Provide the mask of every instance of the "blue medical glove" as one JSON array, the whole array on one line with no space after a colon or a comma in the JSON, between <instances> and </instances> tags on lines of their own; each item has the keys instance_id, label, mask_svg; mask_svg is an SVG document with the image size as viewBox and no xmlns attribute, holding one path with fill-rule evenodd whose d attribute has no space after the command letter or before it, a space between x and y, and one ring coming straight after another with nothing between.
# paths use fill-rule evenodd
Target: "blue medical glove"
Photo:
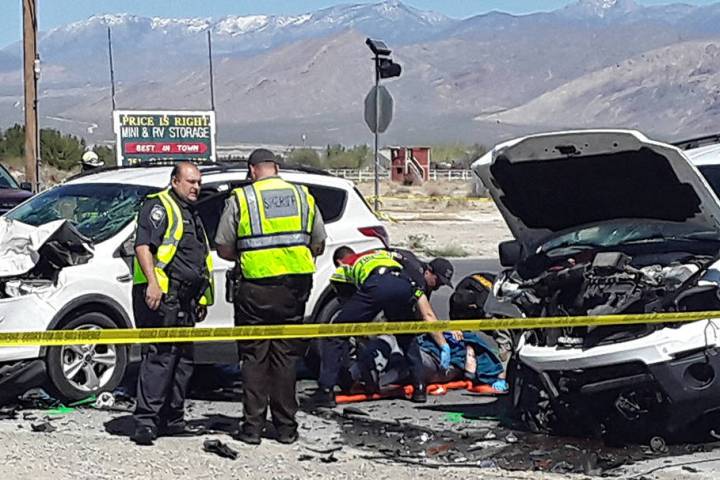
<instances>
[{"instance_id":1,"label":"blue medical glove","mask_svg":"<svg viewBox=\"0 0 720 480\"><path fill-rule=\"evenodd\" d=\"M504 379L498 379L492 384L492 388L496 390L501 392L505 392L508 391L509 387L508 382Z\"/></svg>"},{"instance_id":2,"label":"blue medical glove","mask_svg":"<svg viewBox=\"0 0 720 480\"><path fill-rule=\"evenodd\" d=\"M441 347L440 364L441 368L445 371L450 368L451 356L451 350L449 345L446 344Z\"/></svg>"}]
</instances>

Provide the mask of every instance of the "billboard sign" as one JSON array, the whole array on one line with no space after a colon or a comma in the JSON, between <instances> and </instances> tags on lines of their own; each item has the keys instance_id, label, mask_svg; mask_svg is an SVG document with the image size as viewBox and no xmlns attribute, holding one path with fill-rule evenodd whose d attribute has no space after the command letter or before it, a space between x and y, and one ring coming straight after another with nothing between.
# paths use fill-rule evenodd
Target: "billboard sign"
<instances>
[{"instance_id":1,"label":"billboard sign","mask_svg":"<svg viewBox=\"0 0 720 480\"><path fill-rule=\"evenodd\" d=\"M159 161L185 160L197 162L215 161L215 113L211 111L151 111L115 110L113 114L113 126L116 137L117 162L119 166L135 165L139 163Z\"/></svg>"}]
</instances>

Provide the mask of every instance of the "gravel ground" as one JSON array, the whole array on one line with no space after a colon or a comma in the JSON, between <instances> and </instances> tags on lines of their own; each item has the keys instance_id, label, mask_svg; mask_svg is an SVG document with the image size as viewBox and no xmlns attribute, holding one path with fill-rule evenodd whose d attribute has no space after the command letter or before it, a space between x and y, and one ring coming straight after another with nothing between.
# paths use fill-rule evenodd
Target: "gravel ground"
<instances>
[{"instance_id":1,"label":"gravel ground","mask_svg":"<svg viewBox=\"0 0 720 480\"><path fill-rule=\"evenodd\" d=\"M472 478L545 479L589 478L586 472L621 478L685 478L704 479L717 478L715 470L720 462L714 461L688 466L672 466L679 462L711 460L715 454L711 451L678 457L684 447L674 450L673 456L657 456L640 447L609 449L589 440L546 437L508 429L499 422L503 415L502 401L455 390L444 396L431 397L426 405L418 405L402 400L387 400L353 404L355 411L341 406L333 410L314 411L304 406L298 415L301 439L290 447L266 438L260 446L250 447L233 440L228 434L238 423L242 405L236 401L189 400L188 419L194 424L202 424L213 431L206 436L161 438L151 447L137 447L127 437L133 428L129 413L80 408L63 415L54 416L50 422L57 429L52 433L33 432L31 426L43 420L48 411L21 410L17 419L0 421L0 472L3 478L26 478L56 480L136 478L178 479L182 478L339 479L407 480L428 476L451 480ZM230 460L202 450L205 439L218 439L238 452L238 459ZM303 380L300 385L300 399L305 399L315 383ZM648 475L643 473L659 467L658 471ZM597 470L598 464L608 469Z\"/></svg>"},{"instance_id":2,"label":"gravel ground","mask_svg":"<svg viewBox=\"0 0 720 480\"><path fill-rule=\"evenodd\" d=\"M52 417L51 424L57 428L52 433L33 432L31 426L42 420L47 412L40 410L23 410L17 419L0 421L0 441L3 447L0 457L0 471L4 478L33 478L37 480L104 479L149 477L154 478L264 478L271 479L332 478L412 479L430 467L409 465L385 459L391 449L381 441L406 449L403 444L412 442L411 436L417 435L420 449L431 453L412 459L418 462L448 462L457 449L452 439L465 430L466 443L490 430L488 422L450 419L445 411L432 411L433 407L445 404L454 396L432 398L424 410L406 401L385 401L354 405L369 415L342 415L343 407L318 413L299 412L301 441L289 447L267 439L259 447L250 447L231 439L226 432L236 426L242 406L239 402L190 400L187 419L207 426L217 432L203 437L160 438L153 447L135 446L127 437L133 428L129 414L89 409L78 409L68 414ZM203 439L217 438L239 452L235 461L202 451ZM482 468L472 472L487 478L562 478L552 475L508 474L497 468ZM465 479L469 470L465 467L440 469L443 479ZM414 428L415 423L423 427L419 434ZM407 434L396 433L407 428ZM430 449L437 445L437 454ZM35 418L23 419L27 414Z\"/></svg>"}]
</instances>

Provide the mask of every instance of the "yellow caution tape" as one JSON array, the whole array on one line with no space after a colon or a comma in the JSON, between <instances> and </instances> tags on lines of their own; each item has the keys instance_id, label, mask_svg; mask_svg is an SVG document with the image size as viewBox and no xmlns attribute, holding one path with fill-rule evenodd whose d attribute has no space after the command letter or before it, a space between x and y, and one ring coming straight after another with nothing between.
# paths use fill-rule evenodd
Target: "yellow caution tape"
<instances>
[{"instance_id":1,"label":"yellow caution tape","mask_svg":"<svg viewBox=\"0 0 720 480\"><path fill-rule=\"evenodd\" d=\"M454 200L464 202L491 202L493 199L486 197L474 197L452 196L417 195L411 195L393 196L379 196L379 200L416 200L433 201ZM366 196L365 198L369 201L374 199L376 196Z\"/></svg>"},{"instance_id":2,"label":"yellow caution tape","mask_svg":"<svg viewBox=\"0 0 720 480\"><path fill-rule=\"evenodd\" d=\"M34 332L12 332L0 333L0 346L54 346L88 344L117 344L259 340L356 336L369 336L385 334L419 334L440 331L474 331L615 325L689 322L720 317L720 310L699 312L684 312L593 316L464 320L429 322L422 321L342 324L313 324L208 328L191 328L106 329L98 330L65 330Z\"/></svg>"}]
</instances>

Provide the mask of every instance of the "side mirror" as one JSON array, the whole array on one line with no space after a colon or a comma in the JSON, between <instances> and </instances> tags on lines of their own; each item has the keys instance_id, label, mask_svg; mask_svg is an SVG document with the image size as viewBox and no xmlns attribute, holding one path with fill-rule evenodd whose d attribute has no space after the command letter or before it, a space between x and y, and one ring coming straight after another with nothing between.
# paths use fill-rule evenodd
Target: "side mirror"
<instances>
[{"instance_id":1,"label":"side mirror","mask_svg":"<svg viewBox=\"0 0 720 480\"><path fill-rule=\"evenodd\" d=\"M28 191L32 191L32 184L29 182L21 182L20 185L20 189Z\"/></svg>"},{"instance_id":2,"label":"side mirror","mask_svg":"<svg viewBox=\"0 0 720 480\"><path fill-rule=\"evenodd\" d=\"M522 245L516 240L500 242L499 247L499 254L500 262L503 267L513 267L520 261L522 253Z\"/></svg>"}]
</instances>

